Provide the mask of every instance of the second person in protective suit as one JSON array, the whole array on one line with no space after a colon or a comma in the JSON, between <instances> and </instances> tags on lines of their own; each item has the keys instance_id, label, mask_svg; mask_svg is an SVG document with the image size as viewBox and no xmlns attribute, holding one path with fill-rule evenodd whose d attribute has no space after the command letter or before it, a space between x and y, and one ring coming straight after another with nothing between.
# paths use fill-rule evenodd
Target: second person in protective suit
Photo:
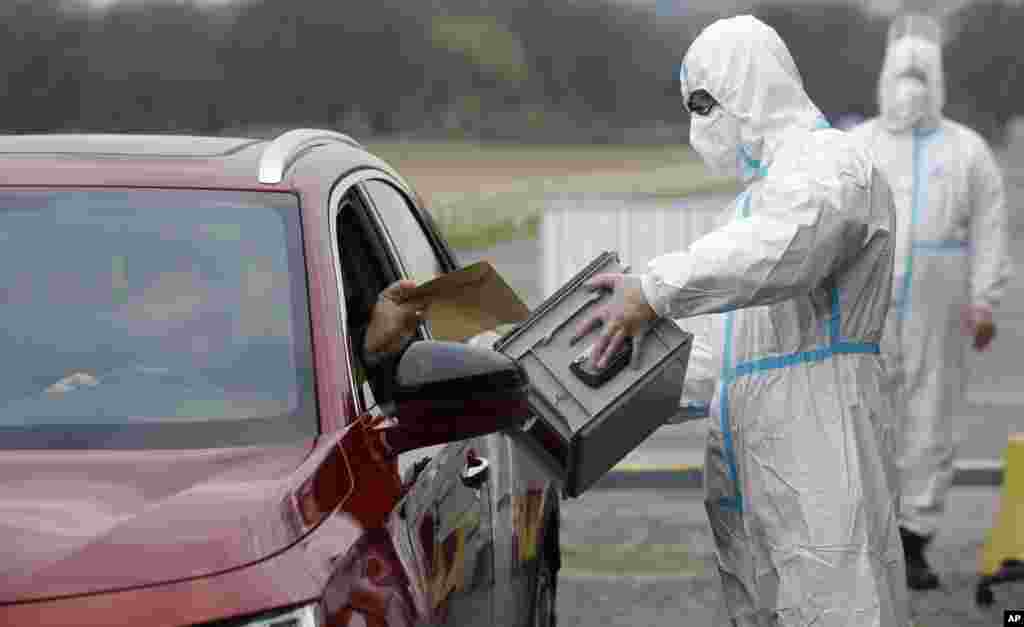
<instances>
[{"instance_id":1,"label":"second person in protective suit","mask_svg":"<svg viewBox=\"0 0 1024 627\"><path fill-rule=\"evenodd\" d=\"M739 16L713 22L696 38L684 57L680 73L682 97L691 117L690 142L710 168L740 176L747 187L728 210L734 217L684 250L652 260L646 275L601 275L591 280L591 287L615 290L611 302L577 328L578 339L603 322L592 355L598 367L630 336L642 357L642 335L652 320L725 313L719 384L712 400L705 466L705 494L726 604L734 626L906 626L909 620L902 550L896 520L895 474L891 458L895 424L879 346L890 301L894 258L893 197L862 143L829 127L805 91L796 65L778 33L752 16Z\"/></svg>"},{"instance_id":2,"label":"second person in protective suit","mask_svg":"<svg viewBox=\"0 0 1024 627\"><path fill-rule=\"evenodd\" d=\"M993 312L1001 298L1011 270L1007 246L1007 218L1000 170L989 147L975 131L942 116L945 95L939 24L926 16L908 15L893 21L879 84L880 115L852 131L867 142L893 187L897 213L894 301L887 330L886 354L897 390L897 417L902 427L897 456L901 497L900 527L906 554L908 585L915 589L937 588L939 579L926 562L923 551L935 532L954 473L953 410L964 389L965 335L972 337L976 349L985 350L994 333Z\"/></svg>"}]
</instances>

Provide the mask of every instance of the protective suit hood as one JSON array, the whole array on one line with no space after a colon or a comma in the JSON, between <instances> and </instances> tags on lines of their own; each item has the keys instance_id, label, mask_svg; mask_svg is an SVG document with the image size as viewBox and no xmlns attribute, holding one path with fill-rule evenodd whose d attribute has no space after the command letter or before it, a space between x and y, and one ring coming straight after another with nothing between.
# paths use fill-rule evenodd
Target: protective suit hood
<instances>
[{"instance_id":1,"label":"protective suit hood","mask_svg":"<svg viewBox=\"0 0 1024 627\"><path fill-rule=\"evenodd\" d=\"M701 32L687 51L680 68L680 89L685 103L693 91L704 89L715 98L725 113L736 119L740 128L737 165L739 177L746 182L763 174L769 166L786 130L795 127L811 129L824 117L805 92L798 69L787 47L775 30L751 15L741 15L715 21Z\"/></svg>"},{"instance_id":2,"label":"protective suit hood","mask_svg":"<svg viewBox=\"0 0 1024 627\"><path fill-rule=\"evenodd\" d=\"M897 132L909 130L905 118L904 88L900 83L900 77L910 74L923 75L926 92L920 117L911 124L920 130L929 130L939 127L945 102L945 94L941 47L939 43L918 35L907 35L890 41L886 51L878 86L878 100L882 120L891 131Z\"/></svg>"}]
</instances>

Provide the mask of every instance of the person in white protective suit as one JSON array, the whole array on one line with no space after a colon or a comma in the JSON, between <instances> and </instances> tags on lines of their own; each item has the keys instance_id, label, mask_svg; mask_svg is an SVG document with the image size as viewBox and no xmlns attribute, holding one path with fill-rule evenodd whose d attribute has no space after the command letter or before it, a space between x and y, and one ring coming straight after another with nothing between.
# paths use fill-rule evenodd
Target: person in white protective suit
<instances>
[{"instance_id":1,"label":"person in white protective suit","mask_svg":"<svg viewBox=\"0 0 1024 627\"><path fill-rule=\"evenodd\" d=\"M739 175L747 186L730 209L736 217L693 243L688 249L654 258L645 275L604 274L590 279L592 289L612 289L612 299L576 328L575 342L602 326L591 355L598 369L630 337L635 360L643 361L643 335L657 317L680 319L725 312L718 385L711 404L705 468L705 497L727 609L735 626L904 627L910 622L904 567L896 516L893 407L879 346L890 301L894 259L894 208L887 181L874 167L866 147L849 134L831 129L807 94L792 56L775 30L749 15L715 21L699 34L684 57L680 73L682 96L691 115L691 143L711 169Z\"/></svg>"},{"instance_id":2,"label":"person in white protective suit","mask_svg":"<svg viewBox=\"0 0 1024 627\"><path fill-rule=\"evenodd\" d=\"M887 332L895 339L885 344L894 384L898 385L897 417L903 424L897 455L901 497L900 528L906 555L908 585L914 589L938 588L939 580L924 558L924 551L935 531L954 475L953 407L964 391L965 334L974 338L975 349L985 350L995 330L991 316L1003 293L1011 268L1007 248L1007 220L1001 171L985 141L975 131L943 117L944 91L940 25L921 15L902 16L892 24L879 84L880 114L852 132L867 141L892 186L898 214L894 300Z\"/></svg>"}]
</instances>

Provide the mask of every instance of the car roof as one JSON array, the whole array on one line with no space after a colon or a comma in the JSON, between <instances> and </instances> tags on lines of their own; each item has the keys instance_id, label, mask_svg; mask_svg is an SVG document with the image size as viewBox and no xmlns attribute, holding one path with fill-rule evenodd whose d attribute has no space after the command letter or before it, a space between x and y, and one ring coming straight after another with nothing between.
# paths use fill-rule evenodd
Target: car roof
<instances>
[{"instance_id":1,"label":"car roof","mask_svg":"<svg viewBox=\"0 0 1024 627\"><path fill-rule=\"evenodd\" d=\"M37 154L90 156L107 155L145 157L208 157L226 156L263 140L256 139L178 135L98 134L52 134L48 135L14 135L0 136L0 155Z\"/></svg>"},{"instance_id":2,"label":"car roof","mask_svg":"<svg viewBox=\"0 0 1024 627\"><path fill-rule=\"evenodd\" d=\"M379 168L401 180L397 173L351 138L333 131L317 129L295 129L270 139L166 134L103 134L83 133L0 135L0 186L103 186L203 188L272 191L302 191L303 187L322 186L324 176L337 177L343 172L367 165ZM301 157L303 168L291 167Z\"/></svg>"}]
</instances>

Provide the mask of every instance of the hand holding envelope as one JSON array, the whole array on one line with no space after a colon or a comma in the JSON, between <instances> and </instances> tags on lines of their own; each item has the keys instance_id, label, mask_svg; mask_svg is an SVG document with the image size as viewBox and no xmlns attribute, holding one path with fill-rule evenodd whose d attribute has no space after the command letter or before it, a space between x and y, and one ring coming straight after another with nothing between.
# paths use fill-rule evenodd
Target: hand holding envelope
<instances>
[{"instance_id":1,"label":"hand holding envelope","mask_svg":"<svg viewBox=\"0 0 1024 627\"><path fill-rule=\"evenodd\" d=\"M485 331L492 330L504 324L521 322L530 315L527 307L489 262L481 261L456 271L444 274L406 292L406 299L426 303L422 319L429 323L434 340L463 342Z\"/></svg>"}]
</instances>

